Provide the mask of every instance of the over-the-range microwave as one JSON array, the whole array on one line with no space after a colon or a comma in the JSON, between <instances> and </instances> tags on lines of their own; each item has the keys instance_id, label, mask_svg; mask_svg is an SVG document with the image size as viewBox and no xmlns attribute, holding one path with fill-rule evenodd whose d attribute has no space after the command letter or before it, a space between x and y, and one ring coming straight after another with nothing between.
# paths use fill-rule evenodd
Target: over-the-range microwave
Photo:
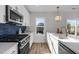
<instances>
[{"instance_id":1,"label":"over-the-range microwave","mask_svg":"<svg viewBox=\"0 0 79 59\"><path fill-rule=\"evenodd\" d=\"M6 10L6 21L9 22L20 23L21 25L23 21L23 17L22 14L19 13L18 10L13 9L11 6L7 5L5 6Z\"/></svg>"}]
</instances>

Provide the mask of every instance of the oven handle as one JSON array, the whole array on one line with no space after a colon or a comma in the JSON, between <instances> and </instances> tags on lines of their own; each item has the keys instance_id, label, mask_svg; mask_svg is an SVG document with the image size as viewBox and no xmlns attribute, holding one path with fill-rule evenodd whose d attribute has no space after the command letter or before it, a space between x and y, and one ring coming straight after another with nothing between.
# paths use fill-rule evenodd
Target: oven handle
<instances>
[{"instance_id":1,"label":"oven handle","mask_svg":"<svg viewBox=\"0 0 79 59\"><path fill-rule=\"evenodd\" d=\"M24 38L20 41L18 42L21 42L25 40L31 36L28 36Z\"/></svg>"},{"instance_id":2,"label":"oven handle","mask_svg":"<svg viewBox=\"0 0 79 59\"><path fill-rule=\"evenodd\" d=\"M28 41L29 43L29 39L26 43L26 44L22 45L24 46L20 47L21 50L25 45L27 45Z\"/></svg>"}]
</instances>

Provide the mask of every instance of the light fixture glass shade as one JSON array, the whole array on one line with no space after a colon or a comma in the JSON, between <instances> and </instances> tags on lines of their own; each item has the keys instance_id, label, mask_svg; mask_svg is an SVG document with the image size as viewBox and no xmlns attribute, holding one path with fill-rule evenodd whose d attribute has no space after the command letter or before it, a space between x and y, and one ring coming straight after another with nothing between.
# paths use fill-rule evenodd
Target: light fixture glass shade
<instances>
[{"instance_id":1,"label":"light fixture glass shade","mask_svg":"<svg viewBox=\"0 0 79 59\"><path fill-rule=\"evenodd\" d=\"M56 16L55 19L57 21L61 21L61 16Z\"/></svg>"}]
</instances>

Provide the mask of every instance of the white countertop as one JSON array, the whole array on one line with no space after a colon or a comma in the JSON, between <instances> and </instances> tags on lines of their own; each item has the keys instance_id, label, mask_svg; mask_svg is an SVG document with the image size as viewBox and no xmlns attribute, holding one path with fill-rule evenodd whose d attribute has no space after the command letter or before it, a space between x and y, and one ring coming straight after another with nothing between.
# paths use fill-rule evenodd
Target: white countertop
<instances>
[{"instance_id":1,"label":"white countertop","mask_svg":"<svg viewBox=\"0 0 79 59\"><path fill-rule=\"evenodd\" d=\"M70 37L66 37L69 39L59 39L59 38L58 34L52 33L48 33L52 36L51 37L56 39L61 42L68 47L73 51L79 54L79 39L72 38ZM52 41L53 43L53 38Z\"/></svg>"},{"instance_id":2,"label":"white countertop","mask_svg":"<svg viewBox=\"0 0 79 59\"><path fill-rule=\"evenodd\" d=\"M0 54L4 53L5 52L15 45L19 43L16 42L0 42Z\"/></svg>"},{"instance_id":3,"label":"white countertop","mask_svg":"<svg viewBox=\"0 0 79 59\"><path fill-rule=\"evenodd\" d=\"M70 37L64 38L66 39L61 39L59 38L59 34L52 33L49 35L51 35L58 40L64 42L79 42L79 39L75 39ZM60 34L60 36L63 36L63 34Z\"/></svg>"}]
</instances>

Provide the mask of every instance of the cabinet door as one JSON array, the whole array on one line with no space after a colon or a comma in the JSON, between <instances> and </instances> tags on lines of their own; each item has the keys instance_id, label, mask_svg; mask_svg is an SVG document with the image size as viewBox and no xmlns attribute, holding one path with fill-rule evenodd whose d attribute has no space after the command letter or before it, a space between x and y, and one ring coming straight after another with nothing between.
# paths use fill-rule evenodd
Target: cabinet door
<instances>
[{"instance_id":1,"label":"cabinet door","mask_svg":"<svg viewBox=\"0 0 79 59\"><path fill-rule=\"evenodd\" d=\"M30 36L30 49L33 43L33 33L31 33Z\"/></svg>"},{"instance_id":2,"label":"cabinet door","mask_svg":"<svg viewBox=\"0 0 79 59\"><path fill-rule=\"evenodd\" d=\"M49 37L49 33L47 33L47 43L49 48L49 42L50 38Z\"/></svg>"},{"instance_id":3,"label":"cabinet door","mask_svg":"<svg viewBox=\"0 0 79 59\"><path fill-rule=\"evenodd\" d=\"M55 38L53 43L56 54L58 54L58 42Z\"/></svg>"},{"instance_id":4,"label":"cabinet door","mask_svg":"<svg viewBox=\"0 0 79 59\"><path fill-rule=\"evenodd\" d=\"M49 48L52 54L53 52L54 54L53 43L54 42L52 42L50 37L49 44Z\"/></svg>"},{"instance_id":5,"label":"cabinet door","mask_svg":"<svg viewBox=\"0 0 79 59\"><path fill-rule=\"evenodd\" d=\"M55 39L50 36L51 46L52 44L51 51L53 54L56 54L55 49L55 40L54 42Z\"/></svg>"},{"instance_id":6,"label":"cabinet door","mask_svg":"<svg viewBox=\"0 0 79 59\"><path fill-rule=\"evenodd\" d=\"M58 54L58 41L51 33L50 36L52 43L53 48L54 52L54 53Z\"/></svg>"},{"instance_id":7,"label":"cabinet door","mask_svg":"<svg viewBox=\"0 0 79 59\"><path fill-rule=\"evenodd\" d=\"M51 52L52 54L53 52L53 45L51 41L51 39L49 33L47 33L47 43L49 48Z\"/></svg>"},{"instance_id":8,"label":"cabinet door","mask_svg":"<svg viewBox=\"0 0 79 59\"><path fill-rule=\"evenodd\" d=\"M26 8L24 6L20 5L16 6L18 7L18 11L23 15L23 21L22 25L26 26L30 26L30 15Z\"/></svg>"}]
</instances>

